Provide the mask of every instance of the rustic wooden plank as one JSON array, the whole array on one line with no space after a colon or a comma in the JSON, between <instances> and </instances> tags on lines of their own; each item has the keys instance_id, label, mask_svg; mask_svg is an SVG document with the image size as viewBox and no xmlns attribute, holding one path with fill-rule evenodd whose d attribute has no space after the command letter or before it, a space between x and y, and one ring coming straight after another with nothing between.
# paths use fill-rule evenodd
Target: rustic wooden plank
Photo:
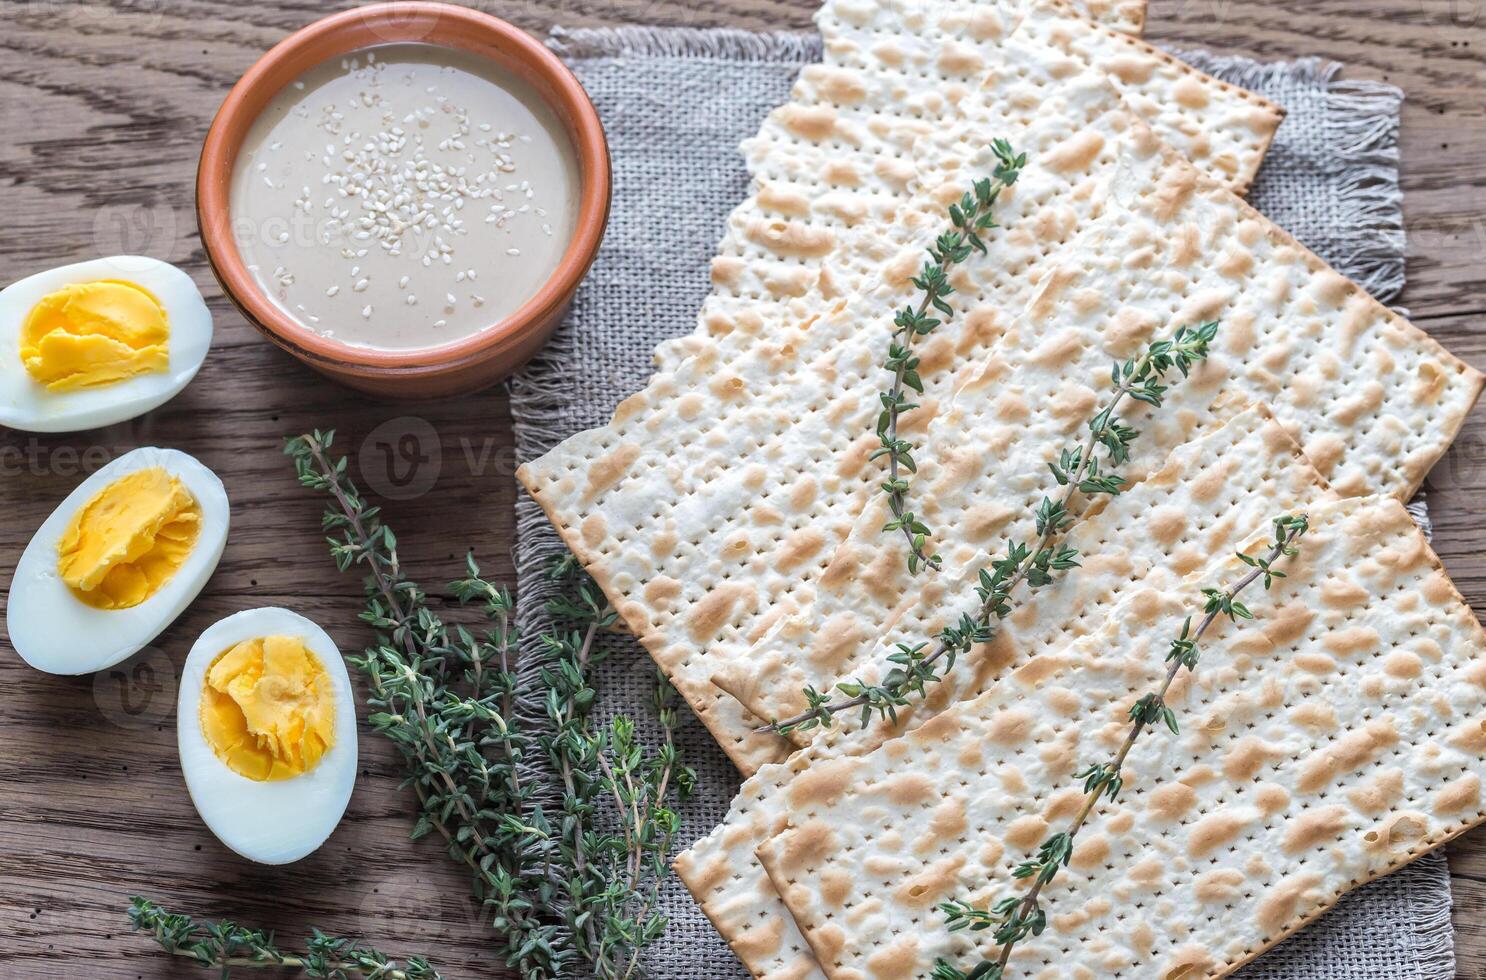
<instances>
[{"instance_id":1,"label":"rustic wooden plank","mask_svg":"<svg viewBox=\"0 0 1486 980\"><path fill-rule=\"evenodd\" d=\"M1316 56L1346 64L1345 77L1381 79L1404 89L1402 168L1409 242L1409 288L1403 302L1417 313L1430 315L1486 311L1486 272L1478 258L1486 248L1486 169L1479 164L1486 152L1486 102L1479 96L1486 71L1486 5L1477 0L1372 0L1361 4L1344 0L1284 0L1278 3L1243 0L1149 0L1148 37L1160 41L1270 59Z\"/></svg>"},{"instance_id":2,"label":"rustic wooden plank","mask_svg":"<svg viewBox=\"0 0 1486 980\"><path fill-rule=\"evenodd\" d=\"M347 651L366 640L354 621L358 584L336 574L317 538L319 503L298 487L278 449L283 436L313 426L336 427L355 456L380 425L409 415L427 421L439 438L419 472L440 465L434 488L387 504L410 566L432 586L444 582L464 549L474 547L497 577L509 578L512 486L509 412L499 391L455 402L389 407L330 386L267 346L223 301L204 266L191 212L191 184L200 139L226 89L263 49L317 15L350 3L118 0L114 5L67 0L0 0L0 173L7 233L0 237L0 281L106 252L143 250L182 265L196 275L217 315L218 342L199 379L180 398L147 419L80 436L0 435L0 591L31 531L88 467L139 444L173 445L193 452L222 476L234 501L234 531L222 564L200 602L159 639L159 654L97 679L50 678L24 668L8 649L0 650L0 868L0 974L22 978L200 976L122 935L125 895L143 891L205 914L233 913L293 934L303 923L374 938L393 953L428 951L455 977L494 973L486 929L464 899L464 877L428 843L407 844L409 803L397 787L398 761L381 739L363 737L364 772L345 822L322 852L288 869L257 868L223 850L195 817L178 772L171 715L174 677L195 634L220 616L255 605L286 604L325 624ZM1486 310L1479 256L1486 250L1486 109L1479 94L1486 77L1486 4L1472 0L1151 0L1150 35L1179 44L1279 59L1313 54L1346 62L1351 77L1384 78L1406 89L1403 160L1410 242L1410 285L1402 301L1450 348L1486 368L1486 341L1474 327ZM805 30L814 4L773 0L551 0L495 0L478 5L539 32L549 25L637 23ZM1473 605L1486 603L1486 413L1478 412L1429 482L1438 550ZM1486 974L1486 834L1474 834L1451 846L1460 978ZM372 474L387 472L374 444L365 457Z\"/></svg>"}]
</instances>

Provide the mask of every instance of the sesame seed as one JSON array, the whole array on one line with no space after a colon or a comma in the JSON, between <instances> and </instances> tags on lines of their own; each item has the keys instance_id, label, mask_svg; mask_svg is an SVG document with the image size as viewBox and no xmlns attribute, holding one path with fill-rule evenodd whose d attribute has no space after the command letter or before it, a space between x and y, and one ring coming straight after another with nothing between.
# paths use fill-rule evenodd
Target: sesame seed
<instances>
[{"instance_id":1,"label":"sesame seed","mask_svg":"<svg viewBox=\"0 0 1486 980\"><path fill-rule=\"evenodd\" d=\"M368 319L372 316L373 308L369 303L361 312L362 317Z\"/></svg>"}]
</instances>

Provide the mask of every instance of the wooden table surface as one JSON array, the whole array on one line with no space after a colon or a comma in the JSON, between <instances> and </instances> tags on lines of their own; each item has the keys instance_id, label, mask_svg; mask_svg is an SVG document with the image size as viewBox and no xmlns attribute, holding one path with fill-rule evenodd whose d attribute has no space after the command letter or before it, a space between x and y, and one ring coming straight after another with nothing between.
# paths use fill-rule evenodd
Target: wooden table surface
<instances>
[{"instance_id":1,"label":"wooden table surface","mask_svg":"<svg viewBox=\"0 0 1486 980\"><path fill-rule=\"evenodd\" d=\"M178 399L143 419L97 432L47 438L0 431L0 592L32 531L84 473L118 452L154 443L194 453L224 479L234 504L232 536L220 568L199 601L130 670L74 679L30 671L5 647L0 658L0 976L21 978L197 976L126 933L126 895L139 892L199 914L236 914L293 936L302 923L373 938L392 955L426 952L453 978L495 974L487 933L465 898L465 879L431 842L408 844L410 801L397 788L398 763L380 738L362 738L364 774L344 823L319 854L286 870L254 866L225 851L202 825L184 792L174 751L174 678L195 635L224 614L257 605L290 605L326 625L345 651L361 646L356 582L337 575L318 539L319 502L297 486L279 449L282 437L312 427L334 427L373 483L388 472L378 449L413 416L430 422L438 442L423 447L438 472L433 492L391 500L386 507L411 569L434 585L452 578L459 555L472 546L499 578L509 578L514 491L510 423L503 393L404 407L383 405L327 384L263 343L222 298L204 264L192 216L192 181L200 140L224 93L260 52L336 3L205 0L0 0L0 283L64 263L123 251L152 254L187 268L205 292L217 318L217 342L199 378ZM1417 321L1459 355L1486 369L1486 335L1475 328L1486 308L1486 0L1150 0L1149 37L1274 60L1312 54L1345 62L1349 77L1383 79L1404 88L1403 162L1410 255L1405 303ZM549 26L639 23L805 29L814 5L780 0L489 0L478 5L538 32ZM1486 409L1480 409L1428 483L1438 551L1472 606L1486 610ZM1460 979L1486 977L1486 837L1483 830L1451 847Z\"/></svg>"}]
</instances>

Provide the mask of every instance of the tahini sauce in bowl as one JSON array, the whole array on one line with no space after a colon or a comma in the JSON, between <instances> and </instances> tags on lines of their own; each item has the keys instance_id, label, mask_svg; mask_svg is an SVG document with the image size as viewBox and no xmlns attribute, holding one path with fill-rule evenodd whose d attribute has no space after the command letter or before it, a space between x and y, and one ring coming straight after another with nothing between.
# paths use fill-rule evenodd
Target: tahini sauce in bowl
<instances>
[{"instance_id":1,"label":"tahini sauce in bowl","mask_svg":"<svg viewBox=\"0 0 1486 980\"><path fill-rule=\"evenodd\" d=\"M466 338L500 322L533 296L552 274L573 236L580 186L573 146L551 108L523 81L473 53L430 44L397 43L370 47L321 64L281 90L252 124L233 168L230 192L232 232L244 263L259 286L286 315L308 329L346 344L393 351L427 348Z\"/></svg>"}]
</instances>

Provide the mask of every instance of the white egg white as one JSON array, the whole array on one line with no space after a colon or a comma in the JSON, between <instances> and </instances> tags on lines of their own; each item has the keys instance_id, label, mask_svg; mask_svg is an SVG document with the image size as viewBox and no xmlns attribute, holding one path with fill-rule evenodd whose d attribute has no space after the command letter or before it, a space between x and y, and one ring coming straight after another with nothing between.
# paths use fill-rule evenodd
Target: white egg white
<instances>
[{"instance_id":1,"label":"white egg white","mask_svg":"<svg viewBox=\"0 0 1486 980\"><path fill-rule=\"evenodd\" d=\"M140 256L114 256L47 270L11 284L0 291L0 424L19 430L42 433L71 432L101 427L132 419L162 405L181 391L196 376L212 344L213 320L199 289L187 273L161 260ZM42 298L69 285L100 280L119 280L136 284L151 293L162 305L169 321L169 367L166 372L144 374L109 385L72 391L50 392L27 372L19 354L21 329L28 314Z\"/></svg>"},{"instance_id":2,"label":"white egg white","mask_svg":"<svg viewBox=\"0 0 1486 980\"><path fill-rule=\"evenodd\" d=\"M131 657L166 629L198 595L217 566L225 545L230 519L226 490L215 474L192 457L175 450L146 447L129 452L97 470L64 499L33 536L16 567L6 606L6 628L11 644L26 663L42 671L57 674L84 674L104 669ZM144 602L126 609L107 610L94 608L77 598L61 578L58 569L58 544L74 514L107 486L130 473L158 466L179 479L198 503L203 518L194 547L174 576Z\"/></svg>"},{"instance_id":3,"label":"white egg white","mask_svg":"<svg viewBox=\"0 0 1486 980\"><path fill-rule=\"evenodd\" d=\"M181 679L177 710L177 732L181 767L191 798L204 822L225 846L245 858L264 864L286 864L303 858L321 846L337 826L349 802L357 773L358 755L355 704L346 666L334 641L315 623L287 609L268 607L237 612L208 628L190 650ZM312 770L298 777L276 781L256 781L238 774L221 761L204 738L200 715L206 673L219 656L242 641L274 635L297 636L322 664L332 682L335 697L334 742Z\"/></svg>"}]
</instances>

